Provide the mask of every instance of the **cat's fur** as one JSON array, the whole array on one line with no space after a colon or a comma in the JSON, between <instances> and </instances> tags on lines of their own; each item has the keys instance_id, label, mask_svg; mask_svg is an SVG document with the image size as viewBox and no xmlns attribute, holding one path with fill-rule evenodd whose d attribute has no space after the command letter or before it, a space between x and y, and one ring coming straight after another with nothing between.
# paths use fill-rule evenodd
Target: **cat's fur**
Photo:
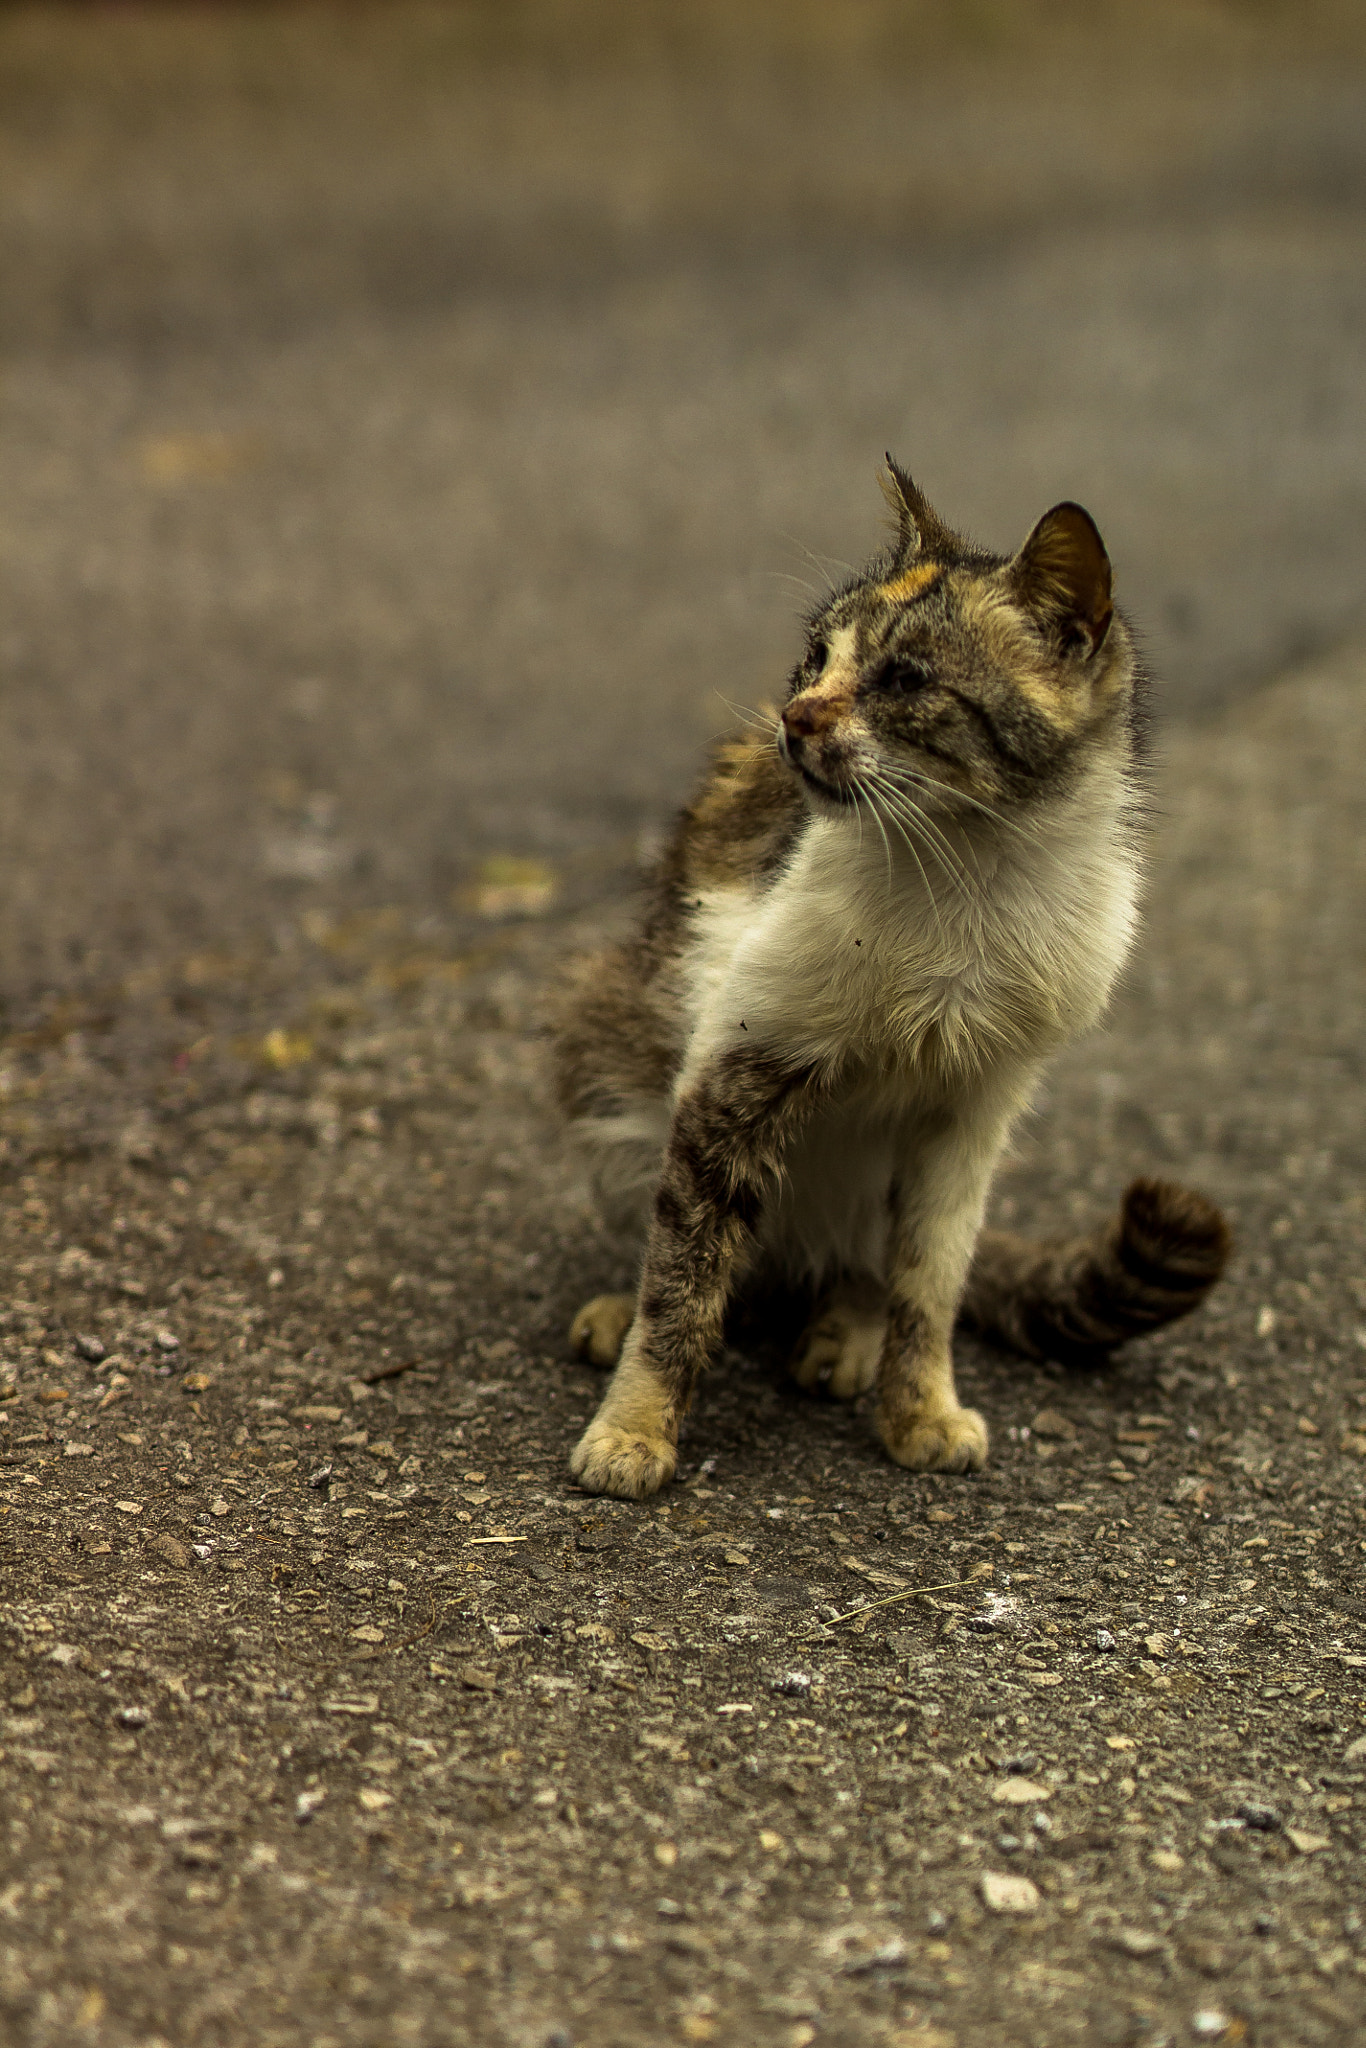
<instances>
[{"instance_id":1,"label":"cat's fur","mask_svg":"<svg viewBox=\"0 0 1366 2048\"><path fill-rule=\"evenodd\" d=\"M575 1349L617 1371L570 1464L586 1489L641 1498L672 1476L678 1428L739 1281L759 1263L815 1291L815 1313L793 1363L797 1380L848 1397L877 1384L877 1428L892 1458L913 1469L968 1470L984 1462L987 1430L955 1397L950 1334L960 1314L1029 1354L1085 1359L1196 1306L1220 1272L1229 1246L1222 1218L1202 1197L1166 1183L1136 1182L1112 1225L1088 1240L1041 1246L980 1229L993 1169L1049 1055L1099 1018L1134 937L1141 868L1141 675L1128 625L1112 605L1109 561L1094 523L1077 505L1055 506L1009 561L982 551L947 528L891 458L885 487L898 521L896 547L817 608L777 726L726 745L663 858L637 935L579 970L557 1036L561 1100L597 1157L599 1185L619 1214L635 1209L648 1227L638 1296L597 1298L575 1319Z\"/></svg>"}]
</instances>

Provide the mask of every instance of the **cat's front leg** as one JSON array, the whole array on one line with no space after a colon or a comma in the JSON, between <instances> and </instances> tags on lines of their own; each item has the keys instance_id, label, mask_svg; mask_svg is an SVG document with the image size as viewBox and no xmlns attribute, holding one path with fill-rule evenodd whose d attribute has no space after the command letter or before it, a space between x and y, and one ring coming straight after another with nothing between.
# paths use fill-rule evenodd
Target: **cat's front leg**
<instances>
[{"instance_id":1,"label":"cat's front leg","mask_svg":"<svg viewBox=\"0 0 1366 2048\"><path fill-rule=\"evenodd\" d=\"M959 1404L954 1378L951 1334L983 1215L992 1173L1015 1106L1010 1100L976 1104L923 1143L892 1190L890 1221L887 1324L878 1371L877 1431L893 1460L911 1469L961 1472L980 1469L987 1459L988 1433L980 1414Z\"/></svg>"},{"instance_id":2,"label":"cat's front leg","mask_svg":"<svg viewBox=\"0 0 1366 2048\"><path fill-rule=\"evenodd\" d=\"M572 1475L589 1491L640 1499L654 1492L674 1474L678 1431L697 1379L719 1339L731 1288L751 1249L762 1203L777 1174L786 1144L821 1088L815 1070L748 1047L721 1053L685 1085L677 1102L652 1215L635 1314L605 1398L570 1458Z\"/></svg>"}]
</instances>

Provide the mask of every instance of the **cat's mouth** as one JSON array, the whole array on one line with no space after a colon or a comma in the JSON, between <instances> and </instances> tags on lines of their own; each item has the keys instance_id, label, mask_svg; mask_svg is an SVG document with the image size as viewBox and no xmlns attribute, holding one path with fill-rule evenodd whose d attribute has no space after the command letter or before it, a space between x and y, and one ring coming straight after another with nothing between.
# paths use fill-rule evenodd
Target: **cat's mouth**
<instances>
[{"instance_id":1,"label":"cat's mouth","mask_svg":"<svg viewBox=\"0 0 1366 2048\"><path fill-rule=\"evenodd\" d=\"M793 761L794 765L808 787L820 797L844 808L855 807L859 798L853 791L828 781L814 773L801 761Z\"/></svg>"},{"instance_id":2,"label":"cat's mouth","mask_svg":"<svg viewBox=\"0 0 1366 2048\"><path fill-rule=\"evenodd\" d=\"M825 801L846 808L857 806L858 797L843 785L832 782L812 770L801 757L805 749L801 740L792 741L785 726L780 726L778 736L778 749L787 766L795 769L810 790Z\"/></svg>"}]
</instances>

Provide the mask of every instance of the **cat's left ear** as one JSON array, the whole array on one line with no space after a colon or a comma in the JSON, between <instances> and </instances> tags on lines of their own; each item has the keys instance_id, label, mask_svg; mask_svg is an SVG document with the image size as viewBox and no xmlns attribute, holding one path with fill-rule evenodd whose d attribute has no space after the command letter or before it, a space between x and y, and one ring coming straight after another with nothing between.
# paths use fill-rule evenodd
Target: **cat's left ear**
<instances>
[{"instance_id":1,"label":"cat's left ear","mask_svg":"<svg viewBox=\"0 0 1366 2048\"><path fill-rule=\"evenodd\" d=\"M885 457L886 467L878 476L879 485L899 527L895 562L902 567L922 553L941 554L951 550L954 538L930 505L924 494L889 452Z\"/></svg>"},{"instance_id":2,"label":"cat's left ear","mask_svg":"<svg viewBox=\"0 0 1366 2048\"><path fill-rule=\"evenodd\" d=\"M1113 614L1111 567L1101 535L1089 514L1076 503L1064 502L1051 509L1038 521L1006 572L1016 599L1059 644L1062 651L1089 659L1103 645Z\"/></svg>"}]
</instances>

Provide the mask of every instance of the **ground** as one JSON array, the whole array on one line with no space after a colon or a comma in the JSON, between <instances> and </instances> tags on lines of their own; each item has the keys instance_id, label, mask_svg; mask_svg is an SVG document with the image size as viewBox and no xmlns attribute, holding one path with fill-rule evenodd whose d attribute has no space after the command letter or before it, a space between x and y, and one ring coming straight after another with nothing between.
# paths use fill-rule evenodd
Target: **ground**
<instances>
[{"instance_id":1,"label":"ground","mask_svg":"<svg viewBox=\"0 0 1366 2048\"><path fill-rule=\"evenodd\" d=\"M1362 290L1360 71L1339 50L1221 42L1229 87L1120 95L1104 170L1054 117L1012 141L1000 81L1037 51L940 52L977 183L913 160L923 220L908 266L882 122L805 187L779 94L745 128L684 68L541 90L504 52L481 53L450 181L429 15L395 10L391 44L298 18L6 16L4 345L5 1033L0 1055L0 1645L0 2034L25 2048L626 2046L632 2044L1348 2043L1366 2022L1366 1275L1363 1270L1366 655L1358 634L1360 396L1342 356ZM1145 940L1105 1030L1063 1060L999 1181L996 1216L1041 1233L1100 1217L1136 1171L1186 1178L1226 1205L1239 1250L1205 1310L1086 1378L960 1342L960 1389L991 1425L992 1460L975 1479L908 1476L880 1454L867 1416L796 1391L774 1329L737 1330L687 1425L677 1483L640 1507L578 1494L565 1461L601 1387L566 1344L580 1302L631 1281L629 1256L593 1213L550 1109L542 1018L559 963L628 919L635 876L709 732L782 676L794 599L759 589L754 564L872 545L871 465L914 427L982 532L1003 544L1053 497L1102 493L1120 576L1166 677ZM762 262L737 244L697 110L750 143L748 200L772 229ZM1060 280L1088 278L1087 346L1050 382ZM911 322L926 399L878 346ZM174 184L186 122L213 176Z\"/></svg>"}]
</instances>

